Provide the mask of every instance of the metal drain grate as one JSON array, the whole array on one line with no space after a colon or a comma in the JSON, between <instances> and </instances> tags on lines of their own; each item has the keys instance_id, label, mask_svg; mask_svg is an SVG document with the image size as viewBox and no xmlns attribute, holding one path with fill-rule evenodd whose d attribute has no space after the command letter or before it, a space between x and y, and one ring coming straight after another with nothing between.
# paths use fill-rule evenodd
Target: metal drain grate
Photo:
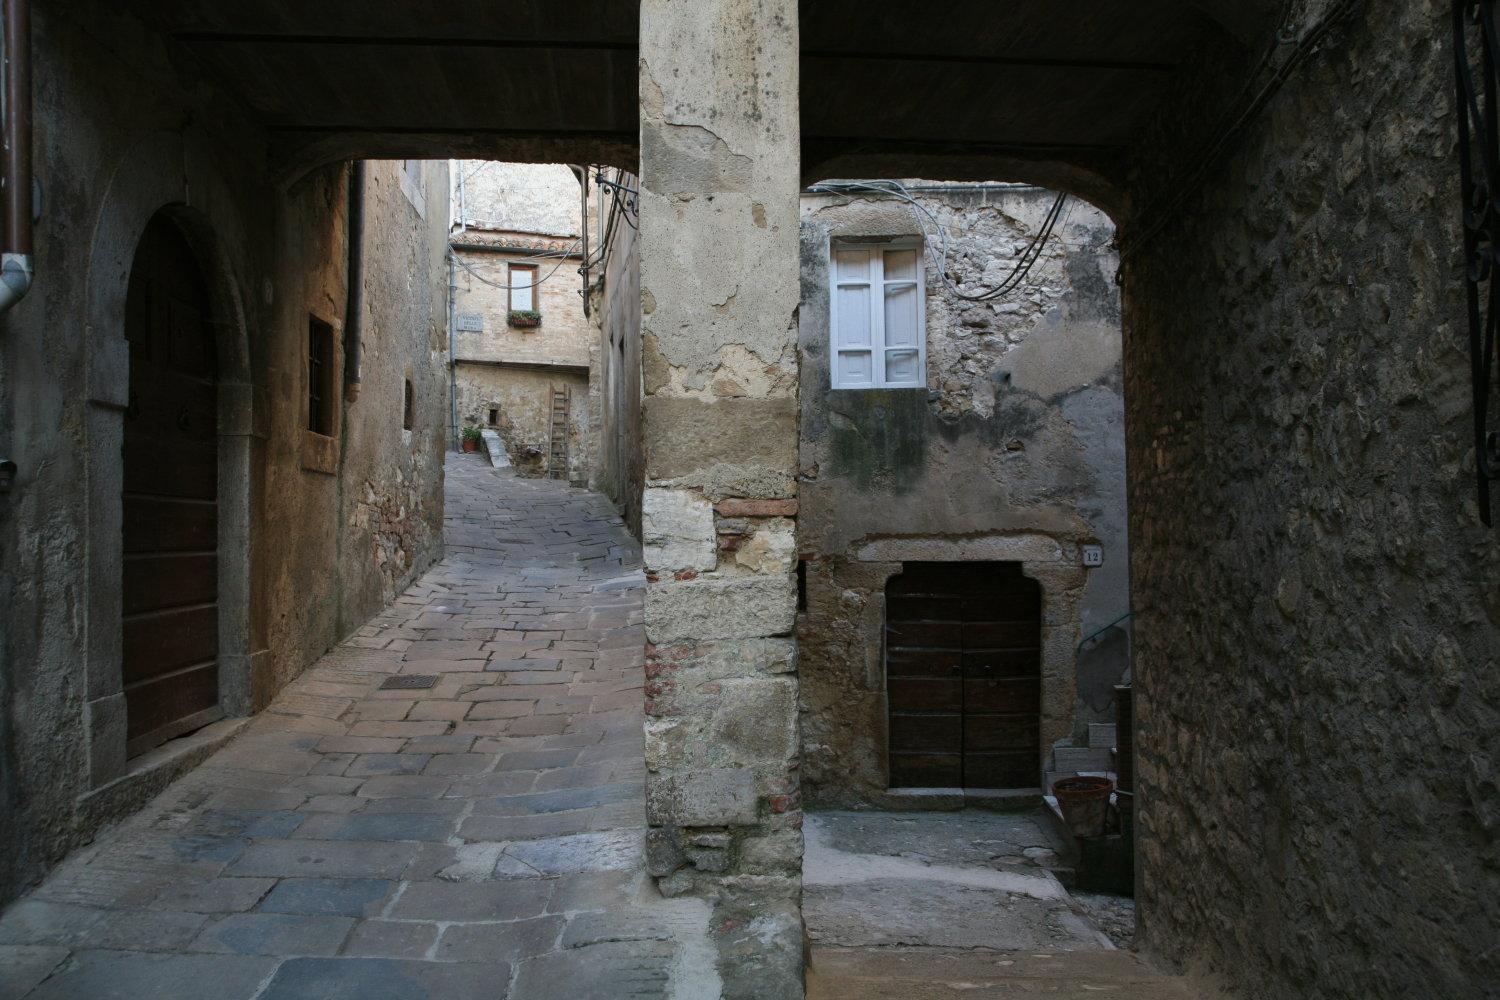
<instances>
[{"instance_id":1,"label":"metal drain grate","mask_svg":"<svg viewBox=\"0 0 1500 1000\"><path fill-rule=\"evenodd\" d=\"M438 679L436 675L424 675L413 674L409 675L397 675L387 678L379 687L383 690L403 690L432 688Z\"/></svg>"}]
</instances>

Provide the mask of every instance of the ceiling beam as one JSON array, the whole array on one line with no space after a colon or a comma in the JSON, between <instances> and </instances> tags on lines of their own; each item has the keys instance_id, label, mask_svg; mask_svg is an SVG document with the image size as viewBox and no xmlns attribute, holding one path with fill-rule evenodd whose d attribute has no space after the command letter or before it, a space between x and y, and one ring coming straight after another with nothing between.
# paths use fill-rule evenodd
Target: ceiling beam
<instances>
[{"instance_id":1,"label":"ceiling beam","mask_svg":"<svg viewBox=\"0 0 1500 1000\"><path fill-rule=\"evenodd\" d=\"M353 124L349 123L317 124L307 123L272 123L265 126L267 132L293 134L381 134L419 136L426 135L471 135L491 137L532 138L550 138L554 137L635 142L638 138L638 130L534 127L530 128L503 128L481 125L442 126L429 124L405 125L386 123Z\"/></svg>"},{"instance_id":2,"label":"ceiling beam","mask_svg":"<svg viewBox=\"0 0 1500 1000\"><path fill-rule=\"evenodd\" d=\"M308 46L581 51L636 53L639 47L635 41L459 37L339 35L272 33L198 32L172 32L172 39L185 43L205 45L285 45ZM921 63L1077 70L1111 70L1156 73L1173 73L1178 67L1173 63L1089 58L1042 57L949 53L872 52L818 49L804 49L801 54L804 60Z\"/></svg>"},{"instance_id":3,"label":"ceiling beam","mask_svg":"<svg viewBox=\"0 0 1500 1000\"><path fill-rule=\"evenodd\" d=\"M927 54L899 52L872 52L804 49L801 54L804 60L830 61L854 61L928 63L1079 70L1111 70L1159 73L1173 73L1179 68L1172 63L1082 58L1050 58L1019 56L994 56L975 54Z\"/></svg>"},{"instance_id":4,"label":"ceiling beam","mask_svg":"<svg viewBox=\"0 0 1500 1000\"><path fill-rule=\"evenodd\" d=\"M516 49L592 51L636 53L639 49L636 41L618 41L547 39L399 36L335 35L316 35L268 33L196 32L173 32L170 37L183 43L222 45L292 45L315 46Z\"/></svg>"},{"instance_id":5,"label":"ceiling beam","mask_svg":"<svg viewBox=\"0 0 1500 1000\"><path fill-rule=\"evenodd\" d=\"M954 153L996 155L1015 153L1031 155L1039 153L1077 154L1116 153L1128 148L1121 144L1050 142L1036 141L1022 142L952 139L937 137L892 137L803 135L801 141L804 146L818 147L822 150L837 149L848 152Z\"/></svg>"}]
</instances>

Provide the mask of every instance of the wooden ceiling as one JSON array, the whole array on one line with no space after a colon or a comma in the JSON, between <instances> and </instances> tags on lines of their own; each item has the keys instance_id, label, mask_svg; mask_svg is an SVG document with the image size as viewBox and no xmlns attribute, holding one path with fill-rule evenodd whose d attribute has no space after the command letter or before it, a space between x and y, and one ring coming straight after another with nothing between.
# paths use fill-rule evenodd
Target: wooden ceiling
<instances>
[{"instance_id":1,"label":"wooden ceiling","mask_svg":"<svg viewBox=\"0 0 1500 1000\"><path fill-rule=\"evenodd\" d=\"M455 0L421 4L403 0L282 0L230 4L215 0L137 0L138 15L185 48L266 127L291 159L370 155L492 155L513 158L587 159L630 166L637 137L637 0ZM980 158L1093 162L1118 156L1141 134L1179 67L1208 39L1268 37L1271 0L879 0L801 0L804 161L811 174L836 165L943 162Z\"/></svg>"}]
</instances>

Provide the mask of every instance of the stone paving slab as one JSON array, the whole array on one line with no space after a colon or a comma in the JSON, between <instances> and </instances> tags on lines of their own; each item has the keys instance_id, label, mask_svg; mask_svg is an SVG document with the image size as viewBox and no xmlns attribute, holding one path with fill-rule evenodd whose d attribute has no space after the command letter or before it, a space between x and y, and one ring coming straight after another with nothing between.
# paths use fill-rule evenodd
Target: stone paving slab
<instances>
[{"instance_id":1,"label":"stone paving slab","mask_svg":"<svg viewBox=\"0 0 1500 1000\"><path fill-rule=\"evenodd\" d=\"M844 949L813 947L807 977L807 1000L984 1000L1014 997L1046 997L1052 1000L1197 1000L1201 996L1183 981L1152 970L1139 957L1123 951L1072 952L1059 954L930 949Z\"/></svg>"},{"instance_id":2,"label":"stone paving slab","mask_svg":"<svg viewBox=\"0 0 1500 1000\"><path fill-rule=\"evenodd\" d=\"M644 870L642 574L637 549L604 498L557 482L496 477L484 463L453 459L446 474L445 560L307 671L222 749L128 820L64 862L42 886L0 916L0 1000L434 1000L650 997L714 998L722 994L707 902L661 899ZM438 675L428 690L380 690L382 681L400 672Z\"/></svg>"}]
</instances>

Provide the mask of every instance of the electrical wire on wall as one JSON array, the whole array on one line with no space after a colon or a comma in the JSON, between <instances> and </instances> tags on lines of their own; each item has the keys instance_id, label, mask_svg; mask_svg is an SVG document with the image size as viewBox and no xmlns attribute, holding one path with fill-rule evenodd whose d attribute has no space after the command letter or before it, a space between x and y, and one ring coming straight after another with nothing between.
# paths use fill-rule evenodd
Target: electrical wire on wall
<instances>
[{"instance_id":1,"label":"electrical wire on wall","mask_svg":"<svg viewBox=\"0 0 1500 1000\"><path fill-rule=\"evenodd\" d=\"M1229 148L1263 112L1294 71L1316 52L1336 27L1353 14L1363 0L1331 0L1323 16L1307 30L1299 33L1292 20L1293 6L1291 0L1286 0L1276 36L1235 100L1229 103L1211 137L1184 169L1162 187L1163 193L1140 213L1138 218L1145 221L1127 239L1121 249L1121 268L1169 224L1189 198L1199 191ZM1272 68L1277 52L1288 45L1293 49L1280 64ZM1263 85L1256 86L1269 68L1270 76Z\"/></svg>"},{"instance_id":2,"label":"electrical wire on wall","mask_svg":"<svg viewBox=\"0 0 1500 1000\"><path fill-rule=\"evenodd\" d=\"M617 222L621 220L633 229L637 229L638 208L636 201L637 191L622 182L626 172L617 168L613 179L607 178L601 167L589 166L586 171L595 178L595 183L601 194L607 193L611 201L605 231L596 248L591 249L577 270L582 275L606 262L613 245ZM582 247L582 239L574 241L564 249L529 254L531 260L558 260L555 265L529 285L515 285L487 278L460 256L454 255L454 264L480 283L496 289L510 291L522 288L534 288L555 277L569 258L578 254ZM459 173L460 190L465 183L490 165L489 161L482 161L479 165L466 173Z\"/></svg>"},{"instance_id":3,"label":"electrical wire on wall","mask_svg":"<svg viewBox=\"0 0 1500 1000\"><path fill-rule=\"evenodd\" d=\"M508 291L536 287L553 277L566 261L581 245L581 240L576 240L564 250L543 252L529 255L530 259L558 259L558 263L542 277L527 285L512 285L487 279L465 261L455 255L458 266L467 272L476 280L490 287Z\"/></svg>"},{"instance_id":4,"label":"electrical wire on wall","mask_svg":"<svg viewBox=\"0 0 1500 1000\"><path fill-rule=\"evenodd\" d=\"M593 167L596 187L601 194L608 192L610 199L610 206L603 233L596 252L586 261L584 267L590 270L597 266L602 267L607 263L617 231L616 222L621 219L633 230L638 230L638 204L636 200L638 192L623 183L625 171L616 167L613 181L606 177L602 169Z\"/></svg>"},{"instance_id":5,"label":"electrical wire on wall","mask_svg":"<svg viewBox=\"0 0 1500 1000\"><path fill-rule=\"evenodd\" d=\"M867 193L897 198L916 208L923 215L924 244L928 253L934 253L938 274L953 295L961 300L975 302L993 302L1016 291L1026 280L1042 256L1048 242L1057 228L1064 207L1070 201L1066 193L1058 193L1037 234L1024 249L1007 275L995 287L972 293L963 291L948 273L949 244L947 231L931 210L923 204L900 182L891 180L824 181L807 189L812 193L859 197ZM928 236L928 223L937 235L936 241Z\"/></svg>"}]
</instances>

